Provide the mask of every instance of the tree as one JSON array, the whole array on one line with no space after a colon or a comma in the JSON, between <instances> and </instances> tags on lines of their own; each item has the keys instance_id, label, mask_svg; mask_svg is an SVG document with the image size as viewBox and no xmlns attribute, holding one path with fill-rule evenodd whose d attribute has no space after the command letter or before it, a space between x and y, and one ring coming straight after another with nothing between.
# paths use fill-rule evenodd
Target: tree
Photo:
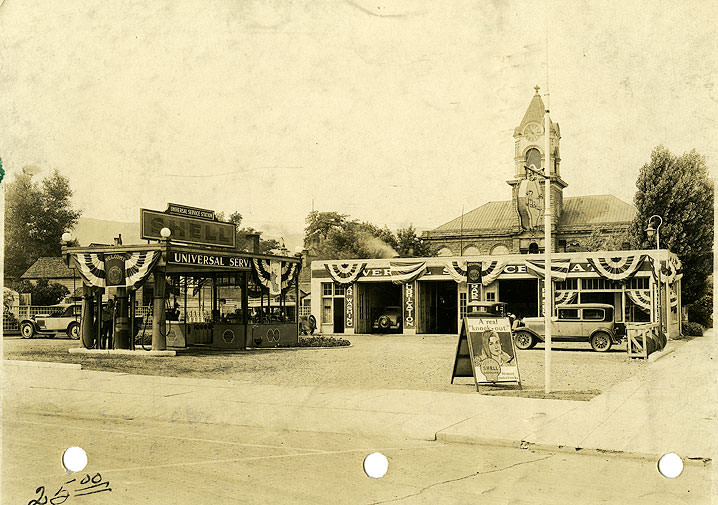
<instances>
[{"instance_id":1,"label":"tree","mask_svg":"<svg viewBox=\"0 0 718 505\"><path fill-rule=\"evenodd\" d=\"M620 232L608 229L594 229L591 234L584 242L585 251L598 251L621 250L626 250L631 249L631 237L628 231Z\"/></svg>"},{"instance_id":2,"label":"tree","mask_svg":"<svg viewBox=\"0 0 718 505\"><path fill-rule=\"evenodd\" d=\"M417 236L415 228L411 224L409 227L400 229L397 232L397 251L401 257L426 257L435 256L436 253L431 246L422 239Z\"/></svg>"},{"instance_id":3,"label":"tree","mask_svg":"<svg viewBox=\"0 0 718 505\"><path fill-rule=\"evenodd\" d=\"M69 290L64 285L57 283L51 283L46 279L39 279L36 284L24 279L18 286L18 292L31 294L32 305L53 305L59 303L65 296L69 294Z\"/></svg>"},{"instance_id":4,"label":"tree","mask_svg":"<svg viewBox=\"0 0 718 505\"><path fill-rule=\"evenodd\" d=\"M662 249L668 249L679 257L683 265L682 300L684 305L690 305L705 294L713 261L713 183L708 173L705 157L694 151L676 157L665 146L658 146L652 151L650 161L641 168L636 184L637 190L634 200L638 212L630 228L632 239L638 247L648 249L656 247L655 237L649 238L645 232L651 215L659 215L663 221L660 231L660 244Z\"/></svg>"},{"instance_id":5,"label":"tree","mask_svg":"<svg viewBox=\"0 0 718 505\"><path fill-rule=\"evenodd\" d=\"M306 224L305 231L304 246L308 249L322 241L326 241L331 231L339 231L345 228L348 222L347 219L348 215L335 212L327 212L311 211L307 216L305 220Z\"/></svg>"},{"instance_id":6,"label":"tree","mask_svg":"<svg viewBox=\"0 0 718 505\"><path fill-rule=\"evenodd\" d=\"M32 170L27 169L20 174L7 186L6 195L5 243L5 277L11 279L17 279L41 256L59 256L61 252L61 238L63 233L72 230L82 212L73 208L71 202L72 192L68 179L55 170L39 184L33 180Z\"/></svg>"}]
</instances>

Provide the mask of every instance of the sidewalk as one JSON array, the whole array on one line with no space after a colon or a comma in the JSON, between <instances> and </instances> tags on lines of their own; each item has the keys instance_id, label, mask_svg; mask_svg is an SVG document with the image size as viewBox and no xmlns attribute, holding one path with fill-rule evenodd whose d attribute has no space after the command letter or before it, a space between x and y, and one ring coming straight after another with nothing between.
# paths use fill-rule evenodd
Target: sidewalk
<instances>
[{"instance_id":1,"label":"sidewalk","mask_svg":"<svg viewBox=\"0 0 718 505\"><path fill-rule=\"evenodd\" d=\"M166 421L216 423L284 430L387 436L464 443L500 445L539 449L618 453L633 457L657 458L667 452L675 452L684 458L709 459L714 453L713 437L718 417L715 399L716 381L713 371L716 355L713 335L707 335L685 344L677 351L651 364L642 372L588 402L534 399L403 390L369 390L265 385L232 381L135 375L79 370L66 367L31 367L4 360L4 409L87 417L152 418Z\"/></svg>"}]
</instances>

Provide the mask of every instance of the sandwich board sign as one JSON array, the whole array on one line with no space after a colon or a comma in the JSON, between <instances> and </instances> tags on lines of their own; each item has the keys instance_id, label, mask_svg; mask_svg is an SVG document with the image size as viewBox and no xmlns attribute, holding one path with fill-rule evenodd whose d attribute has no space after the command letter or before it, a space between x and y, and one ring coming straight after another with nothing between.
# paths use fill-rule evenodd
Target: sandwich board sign
<instances>
[{"instance_id":1,"label":"sandwich board sign","mask_svg":"<svg viewBox=\"0 0 718 505\"><path fill-rule=\"evenodd\" d=\"M510 319L503 317L487 317L483 314L479 316L469 313L462 321L455 357L454 367L451 382L457 377L473 377L478 391L480 385L493 385L509 383L515 383L521 386L517 355L511 331Z\"/></svg>"}]
</instances>

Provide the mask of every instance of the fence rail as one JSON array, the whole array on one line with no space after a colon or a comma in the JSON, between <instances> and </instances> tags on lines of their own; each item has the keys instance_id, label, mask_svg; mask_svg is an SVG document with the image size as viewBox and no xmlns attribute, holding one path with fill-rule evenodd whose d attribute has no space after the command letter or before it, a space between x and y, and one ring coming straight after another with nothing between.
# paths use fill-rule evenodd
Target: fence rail
<instances>
[{"instance_id":1,"label":"fence rail","mask_svg":"<svg viewBox=\"0 0 718 505\"><path fill-rule=\"evenodd\" d=\"M647 359L652 352L658 351L664 348L666 343L665 337L661 331L658 323L626 323L627 351L629 358L638 358Z\"/></svg>"},{"instance_id":2,"label":"fence rail","mask_svg":"<svg viewBox=\"0 0 718 505\"><path fill-rule=\"evenodd\" d=\"M14 307L14 311L8 312L3 312L3 334L14 334L19 333L19 325L20 321L42 314L54 315L61 314L65 309L65 307L49 306L41 306L22 305ZM138 306L135 310L135 318L141 319L151 314L151 306Z\"/></svg>"}]
</instances>

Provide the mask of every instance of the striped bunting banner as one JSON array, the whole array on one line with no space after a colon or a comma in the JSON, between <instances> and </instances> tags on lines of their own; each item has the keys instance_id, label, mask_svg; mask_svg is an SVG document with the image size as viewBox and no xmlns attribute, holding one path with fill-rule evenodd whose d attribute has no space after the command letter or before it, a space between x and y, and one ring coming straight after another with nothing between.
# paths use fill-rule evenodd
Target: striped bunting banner
<instances>
[{"instance_id":1,"label":"striped bunting banner","mask_svg":"<svg viewBox=\"0 0 718 505\"><path fill-rule=\"evenodd\" d=\"M125 261L126 281L126 287L131 290L136 290L142 285L161 256L161 251L143 251L129 253Z\"/></svg>"},{"instance_id":2,"label":"striped bunting banner","mask_svg":"<svg viewBox=\"0 0 718 505\"><path fill-rule=\"evenodd\" d=\"M332 264L327 264L325 267L331 278L336 282L340 284L349 284L354 282L362 275L367 264L367 262L350 262L352 263Z\"/></svg>"},{"instance_id":3,"label":"striped bunting banner","mask_svg":"<svg viewBox=\"0 0 718 505\"><path fill-rule=\"evenodd\" d=\"M391 279L394 284L403 284L414 281L423 275L426 271L426 262L420 262L409 260L402 261L400 260L392 260L390 263L390 267Z\"/></svg>"},{"instance_id":4,"label":"striped bunting banner","mask_svg":"<svg viewBox=\"0 0 718 505\"><path fill-rule=\"evenodd\" d=\"M650 290L637 290L634 289L630 290L626 290L626 294L633 303L646 312L650 312L652 307L651 296Z\"/></svg>"},{"instance_id":5,"label":"striped bunting banner","mask_svg":"<svg viewBox=\"0 0 718 505\"><path fill-rule=\"evenodd\" d=\"M566 259L560 259L551 261L551 278L555 280L564 281L567 276L570 264L570 260ZM545 262L542 260L525 260L525 264L528 272L539 278L543 279L545 275Z\"/></svg>"},{"instance_id":6,"label":"striped bunting banner","mask_svg":"<svg viewBox=\"0 0 718 505\"><path fill-rule=\"evenodd\" d=\"M482 266L482 285L486 286L494 282L503 271L506 265L504 261L500 260L493 260L489 262L481 262ZM467 260L454 260L446 262L445 269L448 274L455 282L460 283L467 281Z\"/></svg>"},{"instance_id":7,"label":"striped bunting banner","mask_svg":"<svg viewBox=\"0 0 718 505\"><path fill-rule=\"evenodd\" d=\"M86 284L91 286L104 288L106 285L105 276L104 253L75 253L74 258L78 266L78 271Z\"/></svg>"},{"instance_id":8,"label":"striped bunting banner","mask_svg":"<svg viewBox=\"0 0 718 505\"><path fill-rule=\"evenodd\" d=\"M576 298L579 292L574 290L570 290L568 291L555 291L554 295L555 305L569 304L573 302Z\"/></svg>"},{"instance_id":9,"label":"striped bunting banner","mask_svg":"<svg viewBox=\"0 0 718 505\"><path fill-rule=\"evenodd\" d=\"M597 273L603 278L615 281L623 281L628 279L634 275L643 263L646 257L645 255L634 255L623 257L610 257L594 255L587 257L587 259Z\"/></svg>"}]
</instances>

